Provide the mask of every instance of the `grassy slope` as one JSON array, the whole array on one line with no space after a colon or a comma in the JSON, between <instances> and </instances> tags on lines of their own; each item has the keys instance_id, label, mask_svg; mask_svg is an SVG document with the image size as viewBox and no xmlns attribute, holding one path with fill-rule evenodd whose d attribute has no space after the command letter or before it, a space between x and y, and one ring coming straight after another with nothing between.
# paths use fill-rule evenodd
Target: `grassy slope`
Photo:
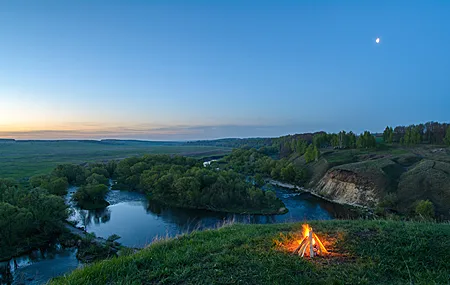
<instances>
[{"instance_id":1,"label":"grassy slope","mask_svg":"<svg viewBox=\"0 0 450 285\"><path fill-rule=\"evenodd\" d=\"M197 157L203 157L219 155L229 152L227 148L204 146L194 146L158 143L127 142L113 143L103 143L92 141L90 142L62 141L56 142L30 142L0 143L0 178L21 178L50 172L55 166L61 163L80 163L123 158L136 155L148 154L179 154Z\"/></svg>"},{"instance_id":2,"label":"grassy slope","mask_svg":"<svg viewBox=\"0 0 450 285\"><path fill-rule=\"evenodd\" d=\"M313 188L329 170L342 170L354 172L362 183L369 182L381 200L388 194L395 194L399 202L393 209L406 213L413 210L417 200L431 200L436 208L438 216L448 216L450 207L450 148L428 145L408 147L397 146L384 146L376 150L322 150L322 154L318 161L306 164L303 157L294 156L289 158L300 166L305 166L311 175L311 180L307 187Z\"/></svg>"},{"instance_id":3,"label":"grassy slope","mask_svg":"<svg viewBox=\"0 0 450 285\"><path fill-rule=\"evenodd\" d=\"M194 233L172 240L159 242L136 254L101 262L85 268L77 270L68 276L53 280L50 284L447 284L450 272L450 264L447 259L450 254L450 226L441 224L383 221L341 221L335 220L310 223L321 238L332 243L327 247L334 252L334 256L328 258L304 259L281 250L276 244L275 240L282 240L280 234L288 235L299 230L302 224L252 225L234 225L215 230Z\"/></svg>"}]
</instances>

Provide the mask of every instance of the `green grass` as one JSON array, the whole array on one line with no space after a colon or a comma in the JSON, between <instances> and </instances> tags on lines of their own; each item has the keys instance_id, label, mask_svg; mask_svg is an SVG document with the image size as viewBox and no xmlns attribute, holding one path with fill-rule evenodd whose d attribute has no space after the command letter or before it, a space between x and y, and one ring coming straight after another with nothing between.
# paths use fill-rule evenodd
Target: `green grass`
<instances>
[{"instance_id":1,"label":"green grass","mask_svg":"<svg viewBox=\"0 0 450 285\"><path fill-rule=\"evenodd\" d=\"M227 154L231 149L221 147L207 146L192 146L179 143L142 142L132 141L108 142L86 141L25 141L27 142L0 143L0 178L20 178L29 177L38 174L48 173L59 164L64 163L81 163L117 159L133 156L147 154L177 154L195 157L197 158Z\"/></svg>"},{"instance_id":2,"label":"green grass","mask_svg":"<svg viewBox=\"0 0 450 285\"><path fill-rule=\"evenodd\" d=\"M376 221L334 221L318 221L310 223L320 237L331 244L327 245L334 255L325 258L305 259L293 255L279 247L276 242L285 240L290 234L299 232L302 224L250 225L234 225L215 230L197 232L171 240L158 242L135 254L100 262L75 271L70 275L53 280L49 284L448 284L450 271L448 259L450 255L450 228L448 224L388 221L384 220Z\"/></svg>"}]
</instances>

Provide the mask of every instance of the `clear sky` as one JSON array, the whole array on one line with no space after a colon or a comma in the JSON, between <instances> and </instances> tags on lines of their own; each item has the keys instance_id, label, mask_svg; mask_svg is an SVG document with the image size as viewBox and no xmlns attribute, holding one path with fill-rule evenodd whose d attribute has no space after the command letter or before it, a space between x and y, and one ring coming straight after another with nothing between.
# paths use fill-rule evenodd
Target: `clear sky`
<instances>
[{"instance_id":1,"label":"clear sky","mask_svg":"<svg viewBox=\"0 0 450 285\"><path fill-rule=\"evenodd\" d=\"M0 0L0 137L29 138L127 138L169 140L229 137L272 136L320 130L382 131L386 125L410 124L431 121L450 121L450 1L379 1L111 1L10 1Z\"/></svg>"}]
</instances>

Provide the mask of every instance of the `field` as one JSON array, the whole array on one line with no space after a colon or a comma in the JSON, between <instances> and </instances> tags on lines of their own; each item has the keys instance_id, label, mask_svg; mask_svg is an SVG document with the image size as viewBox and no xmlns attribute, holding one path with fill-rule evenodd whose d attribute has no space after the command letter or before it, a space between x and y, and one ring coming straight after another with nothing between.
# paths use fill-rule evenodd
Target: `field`
<instances>
[{"instance_id":1,"label":"field","mask_svg":"<svg viewBox=\"0 0 450 285\"><path fill-rule=\"evenodd\" d=\"M57 165L63 163L80 163L118 159L133 156L147 154L177 154L200 158L214 156L219 156L228 153L231 149L223 147L187 145L183 143L165 142L118 141L18 141L10 142L0 143L0 178L13 178L17 179L26 178L38 174L42 174L50 172Z\"/></svg>"},{"instance_id":2,"label":"field","mask_svg":"<svg viewBox=\"0 0 450 285\"><path fill-rule=\"evenodd\" d=\"M53 280L50 284L448 284L450 269L448 258L450 254L450 227L446 224L407 222L400 222L385 220L363 220L347 221L331 220L310 223L332 254L327 257L318 257L313 260L300 258L279 246L279 242L296 241L289 235L300 232L301 224L253 225L237 225L227 226L217 230L209 230L179 237L171 240L158 242L135 254L101 262L75 271L70 275Z\"/></svg>"}]
</instances>

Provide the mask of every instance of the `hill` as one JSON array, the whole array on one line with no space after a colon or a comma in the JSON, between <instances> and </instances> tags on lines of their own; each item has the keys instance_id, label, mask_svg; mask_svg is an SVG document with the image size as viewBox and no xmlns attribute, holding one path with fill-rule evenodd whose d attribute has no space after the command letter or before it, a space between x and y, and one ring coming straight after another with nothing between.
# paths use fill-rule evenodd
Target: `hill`
<instances>
[{"instance_id":1,"label":"hill","mask_svg":"<svg viewBox=\"0 0 450 285\"><path fill-rule=\"evenodd\" d=\"M418 200L430 200L435 206L436 213L439 218L448 218L450 207L450 149L433 146L419 146L410 148L391 148L369 152L356 150L340 150L325 152L320 160L307 166L313 174L313 178L308 186L316 193L332 200L343 203L364 205L372 208L381 204L392 210L404 213L412 213Z\"/></svg>"},{"instance_id":2,"label":"hill","mask_svg":"<svg viewBox=\"0 0 450 285\"><path fill-rule=\"evenodd\" d=\"M330 256L304 259L294 255L280 246L280 242L286 243L291 234L300 232L301 224L253 225L233 225L214 230L193 233L173 239L157 242L135 254L104 261L75 271L68 276L55 279L49 284L447 284L450 265L447 261L450 254L450 227L445 224L387 221L345 221L333 220L310 223L331 253Z\"/></svg>"}]
</instances>

